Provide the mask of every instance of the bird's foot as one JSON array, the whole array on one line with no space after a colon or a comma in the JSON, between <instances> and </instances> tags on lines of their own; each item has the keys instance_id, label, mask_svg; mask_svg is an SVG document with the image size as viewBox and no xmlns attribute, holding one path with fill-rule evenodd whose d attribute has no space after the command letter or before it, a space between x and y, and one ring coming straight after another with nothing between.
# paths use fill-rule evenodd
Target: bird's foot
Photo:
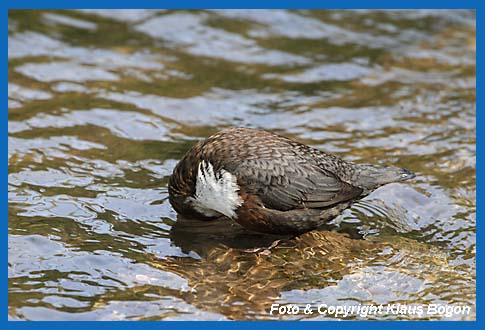
<instances>
[{"instance_id":1,"label":"bird's foot","mask_svg":"<svg viewBox=\"0 0 485 330\"><path fill-rule=\"evenodd\" d=\"M242 251L249 253L256 253L260 255L268 255L270 254L272 249L278 246L281 241L282 240L275 240L270 246L266 247L262 247L250 249L246 249Z\"/></svg>"}]
</instances>

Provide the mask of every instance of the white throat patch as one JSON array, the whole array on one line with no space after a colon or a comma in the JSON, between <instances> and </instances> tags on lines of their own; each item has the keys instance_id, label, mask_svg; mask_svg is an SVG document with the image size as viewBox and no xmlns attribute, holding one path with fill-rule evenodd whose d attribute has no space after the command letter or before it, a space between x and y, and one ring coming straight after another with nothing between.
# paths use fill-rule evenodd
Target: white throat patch
<instances>
[{"instance_id":1,"label":"white throat patch","mask_svg":"<svg viewBox=\"0 0 485 330\"><path fill-rule=\"evenodd\" d=\"M236 177L222 168L218 173L214 173L213 165L209 162L203 160L199 163L196 182L196 191L194 197L189 198L194 208L199 212L207 216L216 216L222 214L230 218L236 218L236 209L244 203L238 193L239 189Z\"/></svg>"}]
</instances>

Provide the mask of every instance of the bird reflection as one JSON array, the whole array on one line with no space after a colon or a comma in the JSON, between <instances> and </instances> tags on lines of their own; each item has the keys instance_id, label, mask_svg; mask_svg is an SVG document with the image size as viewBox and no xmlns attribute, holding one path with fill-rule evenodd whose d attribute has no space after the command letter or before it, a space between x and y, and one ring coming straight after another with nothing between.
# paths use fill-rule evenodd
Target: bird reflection
<instances>
[{"instance_id":1,"label":"bird reflection","mask_svg":"<svg viewBox=\"0 0 485 330\"><path fill-rule=\"evenodd\" d=\"M291 243L292 235L272 235L255 232L246 229L229 219L223 217L214 220L204 221L197 219L191 219L178 215L177 220L172 227L170 234L170 238L173 244L181 248L184 253L189 253L191 250L202 256L206 255L212 249L223 246L234 249L248 251L262 251L274 246L276 241L280 246L286 246Z\"/></svg>"},{"instance_id":2,"label":"bird reflection","mask_svg":"<svg viewBox=\"0 0 485 330\"><path fill-rule=\"evenodd\" d=\"M295 238L306 235L275 235L262 233L251 231L241 226L228 218L222 217L212 220L203 220L192 218L187 218L177 214L177 220L173 225L170 231L170 238L172 243L180 248L185 253L196 252L199 256L203 256L216 247L224 247L243 251L244 252L260 252L267 251L274 248L287 248L295 245ZM347 226L339 228L334 224L327 224L319 228L317 232L326 231L336 231L344 237L352 239L362 239L363 235L354 227Z\"/></svg>"}]
</instances>

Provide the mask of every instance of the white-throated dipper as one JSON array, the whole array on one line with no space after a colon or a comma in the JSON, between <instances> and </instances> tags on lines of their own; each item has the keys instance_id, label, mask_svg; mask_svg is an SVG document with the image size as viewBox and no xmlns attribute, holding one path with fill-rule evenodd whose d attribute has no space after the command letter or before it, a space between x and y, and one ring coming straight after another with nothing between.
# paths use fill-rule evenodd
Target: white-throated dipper
<instances>
[{"instance_id":1,"label":"white-throated dipper","mask_svg":"<svg viewBox=\"0 0 485 330\"><path fill-rule=\"evenodd\" d=\"M169 200L174 209L181 215L208 220L224 216L232 219L241 225L251 230L275 234L298 234L317 228L335 217L356 200L361 198L377 188L388 183L408 180L415 176L411 171L397 167L354 163L276 134L261 130L245 128L227 128L196 144L189 150L175 167L169 182Z\"/></svg>"}]
</instances>

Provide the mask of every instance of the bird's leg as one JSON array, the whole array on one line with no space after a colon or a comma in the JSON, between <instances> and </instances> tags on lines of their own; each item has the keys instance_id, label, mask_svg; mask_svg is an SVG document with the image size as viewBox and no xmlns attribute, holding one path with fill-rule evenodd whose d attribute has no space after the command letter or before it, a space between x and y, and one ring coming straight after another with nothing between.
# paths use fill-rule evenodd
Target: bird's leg
<instances>
[{"instance_id":1,"label":"bird's leg","mask_svg":"<svg viewBox=\"0 0 485 330\"><path fill-rule=\"evenodd\" d=\"M272 244L270 246L266 247L261 247L250 249L243 250L244 252L251 253L256 253L266 255L270 254L272 249L278 246L281 241L280 239L273 241Z\"/></svg>"}]
</instances>

